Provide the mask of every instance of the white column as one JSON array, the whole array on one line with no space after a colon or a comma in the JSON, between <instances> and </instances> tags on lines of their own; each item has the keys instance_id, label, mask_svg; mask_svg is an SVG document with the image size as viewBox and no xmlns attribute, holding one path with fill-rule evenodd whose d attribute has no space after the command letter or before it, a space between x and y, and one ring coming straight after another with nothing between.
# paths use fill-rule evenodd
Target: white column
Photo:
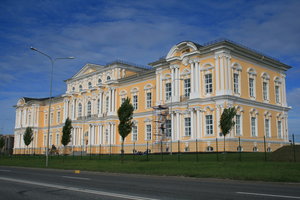
<instances>
[{"instance_id":1,"label":"white column","mask_svg":"<svg viewBox=\"0 0 300 200\"><path fill-rule=\"evenodd\" d=\"M102 144L102 125L99 125L98 128L98 144Z\"/></svg>"},{"instance_id":2,"label":"white column","mask_svg":"<svg viewBox=\"0 0 300 200\"><path fill-rule=\"evenodd\" d=\"M88 145L92 144L91 143L91 126L89 124L89 128L88 131L89 129L88 138Z\"/></svg>"},{"instance_id":3,"label":"white column","mask_svg":"<svg viewBox=\"0 0 300 200\"><path fill-rule=\"evenodd\" d=\"M109 107L108 112L111 112L111 100L112 102L111 93L111 89L109 89Z\"/></svg>"},{"instance_id":4,"label":"white column","mask_svg":"<svg viewBox=\"0 0 300 200\"><path fill-rule=\"evenodd\" d=\"M75 99L73 99L72 104L72 118L74 121L76 117L75 113L76 107L75 103ZM81 106L84 107L84 105Z\"/></svg>"},{"instance_id":5,"label":"white column","mask_svg":"<svg viewBox=\"0 0 300 200\"><path fill-rule=\"evenodd\" d=\"M181 138L180 133L180 114L178 111L176 114L176 121L177 119L176 128L176 135L175 140L179 140Z\"/></svg>"},{"instance_id":6,"label":"white column","mask_svg":"<svg viewBox=\"0 0 300 200\"><path fill-rule=\"evenodd\" d=\"M172 140L175 140L176 138L175 133L175 129L174 125L175 127L174 113L171 113L171 136Z\"/></svg>"},{"instance_id":7,"label":"white column","mask_svg":"<svg viewBox=\"0 0 300 200\"><path fill-rule=\"evenodd\" d=\"M198 60L196 63L196 77L197 75L196 79L197 93L197 97L200 97L201 92L200 87L200 82L201 78L200 73L200 64Z\"/></svg>"},{"instance_id":8,"label":"white column","mask_svg":"<svg viewBox=\"0 0 300 200\"><path fill-rule=\"evenodd\" d=\"M194 62L191 62L191 66L190 64L191 68L191 76L190 74L191 80L191 94L195 95L194 94L195 90L194 79Z\"/></svg>"},{"instance_id":9,"label":"white column","mask_svg":"<svg viewBox=\"0 0 300 200\"><path fill-rule=\"evenodd\" d=\"M99 96L100 102L99 101L100 106L99 104L99 108L100 116L103 112L103 107L102 109L103 105L102 106L103 102L103 92L100 92Z\"/></svg>"},{"instance_id":10,"label":"white column","mask_svg":"<svg viewBox=\"0 0 300 200\"><path fill-rule=\"evenodd\" d=\"M286 81L285 77L286 77L283 73L282 78L282 91L281 89L282 93L281 97L282 99L282 106L287 106L286 97Z\"/></svg>"},{"instance_id":11,"label":"white column","mask_svg":"<svg viewBox=\"0 0 300 200\"><path fill-rule=\"evenodd\" d=\"M192 108L190 112L191 120L191 139L194 139L195 137L195 128L194 125L195 127L194 118L194 112Z\"/></svg>"},{"instance_id":12,"label":"white column","mask_svg":"<svg viewBox=\"0 0 300 200\"><path fill-rule=\"evenodd\" d=\"M115 94L116 90L114 88L112 91L112 112L115 112Z\"/></svg>"},{"instance_id":13,"label":"white column","mask_svg":"<svg viewBox=\"0 0 300 200\"><path fill-rule=\"evenodd\" d=\"M201 124L202 120L201 118L202 116L199 109L196 110L197 114L196 112L197 116L197 124L198 128L197 133L197 138L202 138L202 122Z\"/></svg>"},{"instance_id":14,"label":"white column","mask_svg":"<svg viewBox=\"0 0 300 200\"><path fill-rule=\"evenodd\" d=\"M217 126L217 134L216 132L218 138L219 136L220 138L219 134L221 131L219 126L217 125L219 125L220 113L222 112L221 108L222 106L221 105L217 105L216 110L216 119L213 120L213 124L217 124L216 128Z\"/></svg>"},{"instance_id":15,"label":"white column","mask_svg":"<svg viewBox=\"0 0 300 200\"><path fill-rule=\"evenodd\" d=\"M171 72L171 92L172 90L171 97L172 102L174 100L175 92L175 81L174 83L175 77L175 71L174 66L170 66Z\"/></svg>"},{"instance_id":16,"label":"white column","mask_svg":"<svg viewBox=\"0 0 300 200\"><path fill-rule=\"evenodd\" d=\"M63 117L63 121L65 121L66 117L66 100L64 100L64 106L63 110L64 108Z\"/></svg>"},{"instance_id":17,"label":"white column","mask_svg":"<svg viewBox=\"0 0 300 200\"><path fill-rule=\"evenodd\" d=\"M162 80L162 75L160 72L159 77L159 82L160 88L158 88L159 92L160 92L159 99L160 103L162 103L163 97L163 88L164 88Z\"/></svg>"},{"instance_id":18,"label":"white column","mask_svg":"<svg viewBox=\"0 0 300 200\"><path fill-rule=\"evenodd\" d=\"M160 93L160 88L161 88L159 79L160 77L160 73L159 75L158 71L156 71L156 105L158 105L160 100L159 93L160 95L159 91Z\"/></svg>"}]
</instances>

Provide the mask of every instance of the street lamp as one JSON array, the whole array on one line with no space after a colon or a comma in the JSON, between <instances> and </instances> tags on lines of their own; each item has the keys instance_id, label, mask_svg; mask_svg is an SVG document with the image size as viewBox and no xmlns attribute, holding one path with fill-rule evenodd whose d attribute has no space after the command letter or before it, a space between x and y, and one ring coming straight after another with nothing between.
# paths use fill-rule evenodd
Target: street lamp
<instances>
[{"instance_id":1,"label":"street lamp","mask_svg":"<svg viewBox=\"0 0 300 200\"><path fill-rule=\"evenodd\" d=\"M47 142L46 159L46 167L48 167L48 158L49 144L50 126L51 112L52 94L52 90L53 76L53 72L54 64L56 60L67 59L73 59L76 57L63 57L53 58L45 53L33 47L30 47L30 49L39 53L45 56L50 60L51 64L50 84L49 100L48 117L48 123L47 138Z\"/></svg>"}]
</instances>

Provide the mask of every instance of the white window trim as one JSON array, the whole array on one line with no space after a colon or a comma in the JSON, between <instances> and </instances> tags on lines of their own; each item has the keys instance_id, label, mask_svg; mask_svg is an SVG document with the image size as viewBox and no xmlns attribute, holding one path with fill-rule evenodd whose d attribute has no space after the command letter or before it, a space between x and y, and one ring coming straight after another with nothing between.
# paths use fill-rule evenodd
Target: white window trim
<instances>
[{"instance_id":1,"label":"white window trim","mask_svg":"<svg viewBox=\"0 0 300 200\"><path fill-rule=\"evenodd\" d=\"M214 134L214 117L213 113L209 113L204 115L205 125L205 136L213 136ZM208 127L206 121L206 116L207 116L210 115L212 116L212 134L208 134L208 128L207 130Z\"/></svg>"},{"instance_id":2,"label":"white window trim","mask_svg":"<svg viewBox=\"0 0 300 200\"><path fill-rule=\"evenodd\" d=\"M146 123L145 126L145 141L151 141L152 140L152 134L153 128L151 123ZM149 140L147 136L148 136L147 133L147 126L150 125L151 129L150 136L151 137Z\"/></svg>"},{"instance_id":3,"label":"white window trim","mask_svg":"<svg viewBox=\"0 0 300 200\"><path fill-rule=\"evenodd\" d=\"M240 134L238 135L236 132L236 125L235 128L235 135L237 136L243 136L243 117L242 113L240 113L236 114L240 116Z\"/></svg>"},{"instance_id":4,"label":"white window trim","mask_svg":"<svg viewBox=\"0 0 300 200\"><path fill-rule=\"evenodd\" d=\"M136 122L133 126L137 127L136 128L136 140L134 140L133 135L134 137L133 130L132 128L131 141L135 142L138 141L138 125Z\"/></svg>"}]
</instances>

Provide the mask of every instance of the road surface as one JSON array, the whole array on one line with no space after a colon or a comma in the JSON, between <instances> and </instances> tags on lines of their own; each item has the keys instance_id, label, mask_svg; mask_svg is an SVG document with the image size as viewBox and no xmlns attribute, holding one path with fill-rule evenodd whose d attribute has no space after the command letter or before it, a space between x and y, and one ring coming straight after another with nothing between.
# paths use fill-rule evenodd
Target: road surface
<instances>
[{"instance_id":1,"label":"road surface","mask_svg":"<svg viewBox=\"0 0 300 200\"><path fill-rule=\"evenodd\" d=\"M82 172L77 174L69 170L38 169L11 167L6 167L0 166L0 199L15 200L33 199L54 200L74 200L78 199L82 200L89 199L130 199L134 200L177 199L251 199L300 199L300 184L290 183L276 183L254 182L213 179L192 178L180 177L169 177L107 173L91 172Z\"/></svg>"}]
</instances>

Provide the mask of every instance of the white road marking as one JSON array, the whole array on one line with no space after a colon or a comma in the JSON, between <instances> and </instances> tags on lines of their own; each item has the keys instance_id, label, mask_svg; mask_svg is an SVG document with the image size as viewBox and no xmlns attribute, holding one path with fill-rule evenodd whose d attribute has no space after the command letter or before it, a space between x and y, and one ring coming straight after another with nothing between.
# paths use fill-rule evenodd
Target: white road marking
<instances>
[{"instance_id":1,"label":"white road marking","mask_svg":"<svg viewBox=\"0 0 300 200\"><path fill-rule=\"evenodd\" d=\"M235 193L242 194L250 195L263 196L274 197L281 198L285 198L296 199L300 199L300 197L293 196L277 195L270 194L256 193L241 192L237 192Z\"/></svg>"},{"instance_id":2,"label":"white road marking","mask_svg":"<svg viewBox=\"0 0 300 200\"><path fill-rule=\"evenodd\" d=\"M123 194L114 193L88 189L72 187L67 186L57 185L39 182L23 180L19 179L9 178L4 177L0 177L0 180L9 181L13 182L29 184L41 186L67 190L73 191L86 193L99 195L106 196L121 198L127 199L138 200L158 200L156 199L148 198L144 197L127 195Z\"/></svg>"},{"instance_id":3,"label":"white road marking","mask_svg":"<svg viewBox=\"0 0 300 200\"><path fill-rule=\"evenodd\" d=\"M85 180L90 180L90 178L77 177L67 176L61 176L64 178L74 179Z\"/></svg>"},{"instance_id":4,"label":"white road marking","mask_svg":"<svg viewBox=\"0 0 300 200\"><path fill-rule=\"evenodd\" d=\"M11 170L4 170L0 169L0 172L11 172Z\"/></svg>"}]
</instances>

